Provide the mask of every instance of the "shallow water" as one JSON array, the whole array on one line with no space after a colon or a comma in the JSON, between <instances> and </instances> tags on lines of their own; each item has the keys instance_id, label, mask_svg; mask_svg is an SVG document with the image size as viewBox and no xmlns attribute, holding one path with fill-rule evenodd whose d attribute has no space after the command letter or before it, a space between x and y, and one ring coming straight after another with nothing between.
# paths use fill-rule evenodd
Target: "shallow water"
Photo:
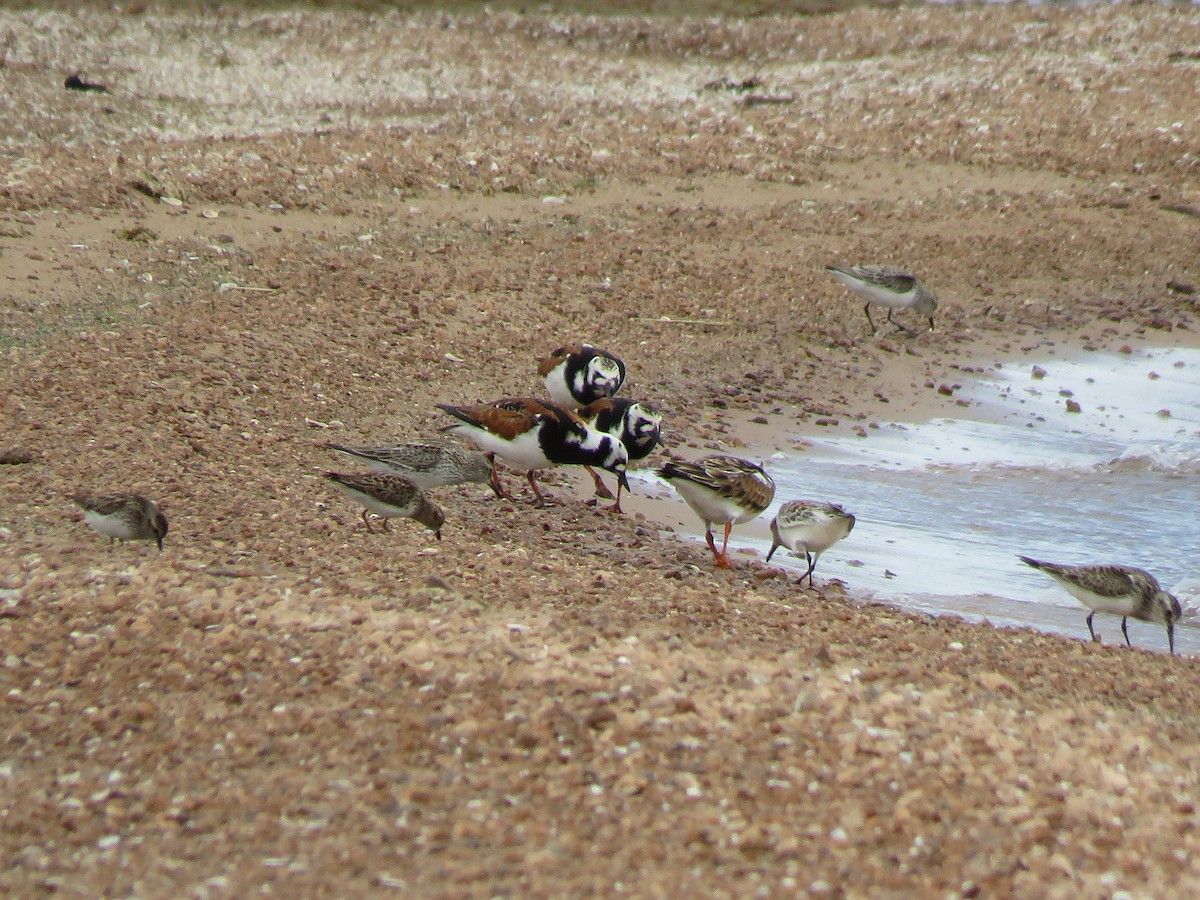
<instances>
[{"instance_id":1,"label":"shallow water","mask_svg":"<svg viewBox=\"0 0 1200 900\"><path fill-rule=\"evenodd\" d=\"M820 558L817 580L842 579L852 593L916 610L956 614L1001 625L1024 625L1086 639L1086 610L1049 578L1016 560L1017 553L1064 563L1117 562L1146 567L1187 606L1200 602L1200 533L1195 516L1200 506L1200 351L1175 349L1118 354L1088 353L1069 360L1042 359L1043 378L1032 377L1033 363L1010 363L955 393L974 402L961 410L964 418L868 429L868 437L840 436L813 438L808 452L768 456L765 464L777 482L776 502L760 521L765 527L783 501L800 498L832 500L857 515L855 531ZM1166 650L1163 626L1130 621L1129 632L1135 646ZM1200 619L1187 619L1177 627L1177 649L1200 653ZM736 528L734 544L770 549L766 527ZM1122 641L1118 617L1096 615L1096 628L1106 642ZM803 563L780 552L772 559L803 571ZM1079 402L1082 412L1067 413L1066 400Z\"/></svg>"}]
</instances>

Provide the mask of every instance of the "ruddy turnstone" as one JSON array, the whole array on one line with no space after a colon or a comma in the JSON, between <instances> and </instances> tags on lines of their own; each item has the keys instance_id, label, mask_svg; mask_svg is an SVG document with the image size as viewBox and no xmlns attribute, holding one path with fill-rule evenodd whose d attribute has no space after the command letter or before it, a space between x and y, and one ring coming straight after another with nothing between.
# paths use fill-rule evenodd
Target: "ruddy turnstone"
<instances>
[{"instance_id":1,"label":"ruddy turnstone","mask_svg":"<svg viewBox=\"0 0 1200 900\"><path fill-rule=\"evenodd\" d=\"M772 546L766 557L767 562L781 545L795 552L804 552L808 567L800 580L807 576L811 587L816 563L822 553L847 536L855 525L855 517L847 512L840 506L824 502L796 500L784 503L771 523L773 539Z\"/></svg>"},{"instance_id":2,"label":"ruddy turnstone","mask_svg":"<svg viewBox=\"0 0 1200 900\"><path fill-rule=\"evenodd\" d=\"M887 265L866 265L846 267L825 266L828 271L854 293L865 300L864 311L874 334L876 330L868 309L872 302L888 307L887 321L908 333L914 333L907 327L893 320L893 311L909 308L928 318L930 330L934 329L934 314L937 304L937 297L922 285L915 275L899 268Z\"/></svg>"},{"instance_id":3,"label":"ruddy turnstone","mask_svg":"<svg viewBox=\"0 0 1200 900\"><path fill-rule=\"evenodd\" d=\"M437 539L441 540L441 530L445 517L443 511L427 497L413 481L401 475L376 473L360 474L348 474L328 472L324 476L333 482L351 499L363 506L362 518L368 531L374 531L367 517L368 511L384 519L384 530L388 530L387 520L391 518L404 517L412 518L433 531Z\"/></svg>"},{"instance_id":4,"label":"ruddy turnstone","mask_svg":"<svg viewBox=\"0 0 1200 900\"><path fill-rule=\"evenodd\" d=\"M766 510L774 498L775 484L763 468L745 459L722 455L710 455L693 462L669 462L658 470L659 476L671 483L704 522L707 542L714 556L717 567L728 568L727 546L732 526L751 520ZM715 546L712 531L713 523L724 524L724 540L720 553Z\"/></svg>"},{"instance_id":5,"label":"ruddy turnstone","mask_svg":"<svg viewBox=\"0 0 1200 900\"><path fill-rule=\"evenodd\" d=\"M538 469L560 465L598 466L617 475L619 485L628 489L626 474L628 451L619 439L592 428L576 414L560 405L531 398L502 399L493 403L461 407L439 404L439 408L461 421L441 429L469 439L486 451L499 456L516 467L527 469L527 478L540 504L546 501L536 483L535 473ZM503 494L498 475L493 468L492 480L496 491Z\"/></svg>"},{"instance_id":6,"label":"ruddy turnstone","mask_svg":"<svg viewBox=\"0 0 1200 900\"><path fill-rule=\"evenodd\" d=\"M1087 618L1087 622L1092 640L1096 639L1092 620L1097 611L1122 616L1122 632L1129 647L1131 643L1127 631L1127 618L1162 624L1166 627L1170 652L1174 656L1174 626L1182 614L1181 605L1175 597L1162 589L1156 578L1140 568L1121 565L1066 565L1044 562L1024 556L1018 556L1024 563L1054 578L1065 590L1091 610Z\"/></svg>"},{"instance_id":7,"label":"ruddy turnstone","mask_svg":"<svg viewBox=\"0 0 1200 900\"><path fill-rule=\"evenodd\" d=\"M113 540L131 541L136 540L155 540L161 552L168 529L168 521L154 502L140 494L123 492L98 495L73 495L69 498L83 510L83 522L99 533Z\"/></svg>"},{"instance_id":8,"label":"ruddy turnstone","mask_svg":"<svg viewBox=\"0 0 1200 900\"><path fill-rule=\"evenodd\" d=\"M595 401L580 409L577 414L593 428L618 438L625 446L630 461L639 460L648 456L661 441L660 427L662 419L661 413L648 402L606 397ZM612 495L593 468L588 467L596 485L596 496L606 499L612 499ZM621 487L619 484L616 500L612 510L620 512Z\"/></svg>"},{"instance_id":9,"label":"ruddy turnstone","mask_svg":"<svg viewBox=\"0 0 1200 900\"><path fill-rule=\"evenodd\" d=\"M543 379L553 401L570 410L616 394L626 378L625 364L613 354L586 344L562 346L539 362L538 373Z\"/></svg>"},{"instance_id":10,"label":"ruddy turnstone","mask_svg":"<svg viewBox=\"0 0 1200 900\"><path fill-rule=\"evenodd\" d=\"M320 447L345 454L363 463L375 472L400 475L409 479L422 490L464 483L486 483L491 485L492 463L487 454L470 449L455 441L428 439L387 446L349 446L332 443L321 443Z\"/></svg>"}]
</instances>

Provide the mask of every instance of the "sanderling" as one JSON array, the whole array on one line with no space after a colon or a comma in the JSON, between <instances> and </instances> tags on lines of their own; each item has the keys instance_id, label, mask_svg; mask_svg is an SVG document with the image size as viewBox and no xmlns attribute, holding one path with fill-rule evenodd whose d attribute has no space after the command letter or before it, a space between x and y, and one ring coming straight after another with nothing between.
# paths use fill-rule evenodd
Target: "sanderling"
<instances>
[{"instance_id":1,"label":"sanderling","mask_svg":"<svg viewBox=\"0 0 1200 900\"><path fill-rule=\"evenodd\" d=\"M1092 640L1097 639L1092 622L1096 611L1122 616L1122 631L1128 646L1132 646L1127 631L1127 618L1162 624L1166 626L1170 652L1174 655L1174 624L1182 615L1181 605L1175 597L1162 589L1156 578L1140 568L1121 565L1066 565L1044 562L1024 556L1018 556L1024 563L1054 578L1065 590L1091 610L1087 618L1087 622Z\"/></svg>"},{"instance_id":2,"label":"sanderling","mask_svg":"<svg viewBox=\"0 0 1200 900\"><path fill-rule=\"evenodd\" d=\"M727 546L732 526L748 521L761 514L773 500L776 485L763 468L745 459L721 455L710 455L693 462L669 462L658 470L659 476L671 483L705 524L707 543L714 556L717 567L728 568ZM724 540L720 553L716 549L712 533L713 523L724 525Z\"/></svg>"},{"instance_id":3,"label":"sanderling","mask_svg":"<svg viewBox=\"0 0 1200 900\"><path fill-rule=\"evenodd\" d=\"M99 495L73 495L69 498L83 510L83 521L94 530L112 540L155 540L161 552L163 540L168 531L168 522L155 503L140 494L122 492Z\"/></svg>"},{"instance_id":4,"label":"sanderling","mask_svg":"<svg viewBox=\"0 0 1200 900\"><path fill-rule=\"evenodd\" d=\"M893 310L910 308L928 318L930 330L934 329L934 314L937 304L937 297L922 285L915 275L896 267L885 265L866 265L848 267L826 266L827 270L853 292L865 300L864 311L874 334L876 330L868 309L872 302L888 307L887 321L906 332L912 333L911 329L893 320Z\"/></svg>"},{"instance_id":5,"label":"sanderling","mask_svg":"<svg viewBox=\"0 0 1200 900\"><path fill-rule=\"evenodd\" d=\"M771 523L773 542L766 558L768 562L778 547L783 546L795 552L804 552L808 568L800 580L807 576L811 587L816 563L822 553L847 536L855 525L855 517L847 512L841 506L824 502L795 500L784 503Z\"/></svg>"},{"instance_id":6,"label":"sanderling","mask_svg":"<svg viewBox=\"0 0 1200 900\"><path fill-rule=\"evenodd\" d=\"M368 531L374 531L367 516L368 512L382 517L384 530L388 530L387 520L391 518L404 517L412 518L433 531L437 539L441 540L441 530L445 517L443 511L425 495L413 481L401 475L376 473L360 474L350 474L327 472L324 476L333 482L351 499L363 506L362 518Z\"/></svg>"},{"instance_id":7,"label":"sanderling","mask_svg":"<svg viewBox=\"0 0 1200 900\"><path fill-rule=\"evenodd\" d=\"M625 364L613 354L586 344L561 347L539 362L538 373L543 379L553 402L570 409L591 403L601 398L613 396L620 388L626 377Z\"/></svg>"},{"instance_id":8,"label":"sanderling","mask_svg":"<svg viewBox=\"0 0 1200 900\"><path fill-rule=\"evenodd\" d=\"M662 419L661 413L649 403L621 398L601 398L578 410L579 416L595 429L618 438L625 445L630 461L639 460L648 456L661 441L660 427ZM606 499L612 499L612 495L595 471L588 466L595 482L596 496ZM621 486L619 484L616 501L611 509L620 513Z\"/></svg>"},{"instance_id":9,"label":"sanderling","mask_svg":"<svg viewBox=\"0 0 1200 900\"><path fill-rule=\"evenodd\" d=\"M439 408L460 420L441 430L463 436L482 448L527 471L527 478L539 505L546 501L536 483L535 470L552 466L569 465L597 466L617 475L619 485L628 490L626 471L629 453L619 439L592 428L571 410L557 404L530 398L516 398L497 401L493 403L462 407L439 404ZM501 493L498 476L493 469L493 485Z\"/></svg>"},{"instance_id":10,"label":"sanderling","mask_svg":"<svg viewBox=\"0 0 1200 900\"><path fill-rule=\"evenodd\" d=\"M464 483L491 483L492 463L487 454L470 449L455 441L428 439L383 446L348 446L329 442L318 445L322 448L340 452L360 461L374 471L384 474L396 474L408 478L422 490Z\"/></svg>"}]
</instances>

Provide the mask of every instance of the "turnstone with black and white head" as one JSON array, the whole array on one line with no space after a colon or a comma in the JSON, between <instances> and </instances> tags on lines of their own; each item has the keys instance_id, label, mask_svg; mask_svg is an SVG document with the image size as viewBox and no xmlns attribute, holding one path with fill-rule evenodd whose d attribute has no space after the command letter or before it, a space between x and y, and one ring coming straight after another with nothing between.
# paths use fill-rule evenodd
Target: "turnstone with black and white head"
<instances>
[{"instance_id":1,"label":"turnstone with black and white head","mask_svg":"<svg viewBox=\"0 0 1200 900\"><path fill-rule=\"evenodd\" d=\"M586 405L602 398L614 396L625 380L626 374L625 364L613 354L587 344L562 346L539 362L538 373L543 379L553 402L570 409Z\"/></svg>"},{"instance_id":2,"label":"turnstone with black and white head","mask_svg":"<svg viewBox=\"0 0 1200 900\"><path fill-rule=\"evenodd\" d=\"M727 554L727 546L732 526L751 520L767 509L774 497L775 484L763 468L745 459L722 455L710 455L693 462L669 462L658 470L659 476L671 483L705 524L706 540L719 568L731 567ZM720 553L716 549L712 533L713 523L724 525L724 540Z\"/></svg>"},{"instance_id":3,"label":"turnstone with black and white head","mask_svg":"<svg viewBox=\"0 0 1200 900\"><path fill-rule=\"evenodd\" d=\"M439 404L439 408L461 421L444 427L443 431L460 435L517 467L527 469L527 478L539 504L546 502L534 478L536 470L552 466L569 465L596 466L617 474L619 484L628 489L626 473L628 453L623 443L615 437L592 428L575 413L560 405L531 398L503 399L492 403L461 407ZM493 486L503 494L498 475L493 468Z\"/></svg>"},{"instance_id":4,"label":"turnstone with black and white head","mask_svg":"<svg viewBox=\"0 0 1200 900\"><path fill-rule=\"evenodd\" d=\"M73 494L70 499L83 510L83 522L99 533L113 540L131 541L138 540L155 540L161 552L163 545L163 540L168 531L168 522L155 503L144 496L136 493L121 492L98 495Z\"/></svg>"},{"instance_id":5,"label":"turnstone with black and white head","mask_svg":"<svg viewBox=\"0 0 1200 900\"><path fill-rule=\"evenodd\" d=\"M409 479L422 490L465 483L491 483L492 463L487 454L467 448L458 442L438 439L428 439L383 446L349 446L333 443L321 443L320 447L342 453L362 462L376 473L401 475Z\"/></svg>"},{"instance_id":6,"label":"turnstone with black and white head","mask_svg":"<svg viewBox=\"0 0 1200 900\"><path fill-rule=\"evenodd\" d=\"M1176 597L1162 589L1156 578L1141 568L1119 565L1067 565L1044 562L1024 556L1018 556L1024 563L1054 578L1065 590L1091 610L1087 618L1087 622L1092 640L1096 640L1093 619L1096 611L1122 616L1122 631L1128 646L1132 646L1127 631L1127 619L1131 617L1142 621L1163 624L1167 632L1170 652L1174 656L1174 626L1182 614L1182 608Z\"/></svg>"},{"instance_id":7,"label":"turnstone with black and white head","mask_svg":"<svg viewBox=\"0 0 1200 900\"><path fill-rule=\"evenodd\" d=\"M655 407L644 401L634 401L623 398L606 397L595 401L580 409L577 414L596 430L607 433L619 439L625 446L630 461L639 460L648 456L661 441L660 430L662 415ZM612 499L612 495L595 471L588 466L595 482L597 498ZM620 513L621 486L619 484L616 500L612 510Z\"/></svg>"},{"instance_id":8,"label":"turnstone with black and white head","mask_svg":"<svg viewBox=\"0 0 1200 900\"><path fill-rule=\"evenodd\" d=\"M807 575L811 587L816 563L822 553L847 536L855 525L855 517L836 504L815 501L795 500L784 503L771 523L773 542L766 558L768 562L778 547L783 546L797 553L804 552L808 568L800 579L801 583Z\"/></svg>"},{"instance_id":9,"label":"turnstone with black and white head","mask_svg":"<svg viewBox=\"0 0 1200 900\"><path fill-rule=\"evenodd\" d=\"M424 494L413 481L401 475L376 473L360 474L349 474L328 472L324 474L351 499L363 506L362 518L368 531L374 531L367 516L368 512L382 517L384 530L388 530L387 520L391 518L406 517L414 519L433 531L437 539L441 540L441 527L445 520L444 512Z\"/></svg>"},{"instance_id":10,"label":"turnstone with black and white head","mask_svg":"<svg viewBox=\"0 0 1200 900\"><path fill-rule=\"evenodd\" d=\"M871 302L888 307L887 320L898 328L911 334L912 330L893 319L893 312L897 309L911 309L928 318L930 331L934 330L934 315L937 305L937 296L924 287L915 275L902 269L888 265L865 265L847 267L825 266L828 271L854 293L866 301L864 310L874 335L876 328L870 316L869 307Z\"/></svg>"}]
</instances>

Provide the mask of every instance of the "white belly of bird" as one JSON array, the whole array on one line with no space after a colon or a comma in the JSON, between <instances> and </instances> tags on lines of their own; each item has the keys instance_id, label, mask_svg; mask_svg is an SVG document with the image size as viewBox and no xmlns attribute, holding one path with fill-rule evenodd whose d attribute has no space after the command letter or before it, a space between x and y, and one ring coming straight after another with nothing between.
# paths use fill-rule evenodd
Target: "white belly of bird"
<instances>
[{"instance_id":1,"label":"white belly of bird","mask_svg":"<svg viewBox=\"0 0 1200 900\"><path fill-rule=\"evenodd\" d=\"M414 501L404 506L398 507L382 502L373 496L348 487L344 485L338 484L346 495L363 506L367 511L384 518L411 516L416 510L418 504Z\"/></svg>"},{"instance_id":2,"label":"white belly of bird","mask_svg":"<svg viewBox=\"0 0 1200 900\"><path fill-rule=\"evenodd\" d=\"M746 510L731 498L721 496L712 490L684 479L672 480L672 484L688 504L705 522L723 525L727 523L740 524L756 517L760 512Z\"/></svg>"},{"instance_id":3,"label":"white belly of bird","mask_svg":"<svg viewBox=\"0 0 1200 900\"><path fill-rule=\"evenodd\" d=\"M544 383L553 403L573 409L579 406L578 401L570 394L564 378L563 371L566 363L562 363L545 376Z\"/></svg>"},{"instance_id":4,"label":"white belly of bird","mask_svg":"<svg viewBox=\"0 0 1200 900\"><path fill-rule=\"evenodd\" d=\"M454 432L470 439L485 451L494 453L516 468L531 469L539 469L557 465L547 460L538 442L538 429L532 429L511 441L504 440L483 429L464 424L455 428Z\"/></svg>"},{"instance_id":5,"label":"white belly of bird","mask_svg":"<svg viewBox=\"0 0 1200 900\"><path fill-rule=\"evenodd\" d=\"M841 518L832 518L825 520L786 527L779 527L780 536L787 547L793 551L807 549L810 553L819 554L823 552L846 536L848 520Z\"/></svg>"},{"instance_id":6,"label":"white belly of bird","mask_svg":"<svg viewBox=\"0 0 1200 900\"><path fill-rule=\"evenodd\" d=\"M135 528L125 518L117 516L105 516L90 510L84 512L84 520L86 524L102 535L123 540L136 540Z\"/></svg>"},{"instance_id":7,"label":"white belly of bird","mask_svg":"<svg viewBox=\"0 0 1200 900\"><path fill-rule=\"evenodd\" d=\"M1073 596L1086 606L1097 612L1126 616L1131 615L1136 605L1136 598L1132 593L1118 597L1109 597L1098 595L1079 586L1065 582L1059 583Z\"/></svg>"},{"instance_id":8,"label":"white belly of bird","mask_svg":"<svg viewBox=\"0 0 1200 900\"><path fill-rule=\"evenodd\" d=\"M834 273L835 276L854 292L867 301L881 305L899 309L906 308L912 304L916 295L914 289L904 293L900 293L875 285L853 279L840 273Z\"/></svg>"}]
</instances>

